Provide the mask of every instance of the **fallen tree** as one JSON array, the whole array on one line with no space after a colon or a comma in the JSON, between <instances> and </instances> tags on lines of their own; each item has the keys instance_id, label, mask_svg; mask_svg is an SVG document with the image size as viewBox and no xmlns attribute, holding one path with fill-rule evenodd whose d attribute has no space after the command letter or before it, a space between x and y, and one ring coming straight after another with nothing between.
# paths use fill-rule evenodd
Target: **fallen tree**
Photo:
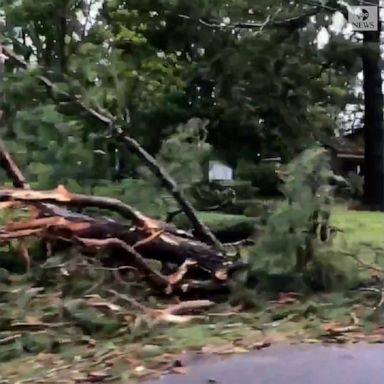
<instances>
[{"instance_id":1,"label":"fallen tree","mask_svg":"<svg viewBox=\"0 0 384 384\"><path fill-rule=\"evenodd\" d=\"M21 239L32 236L39 236L51 246L58 242L67 246L74 246L86 254L95 254L101 251L107 251L110 256L106 259L115 266L131 266L140 278L148 282L151 287L165 294L178 293L188 293L195 290L225 289L230 273L243 265L226 260L225 253L212 246L197 239L189 232L178 229L175 225L150 218L128 205L116 199L70 193L63 185L49 191L32 190L18 167L2 143L0 143L0 163L13 182L14 189L0 189L0 208L19 209L25 207L29 208L29 216L25 219L9 222L0 228L0 241L7 243L13 239ZM121 222L103 217L76 213L67 208L81 208L94 207L118 213L125 220ZM152 268L148 263L149 258L174 267L167 276ZM24 256L30 265L28 253Z\"/></svg>"},{"instance_id":2,"label":"fallen tree","mask_svg":"<svg viewBox=\"0 0 384 384\"><path fill-rule=\"evenodd\" d=\"M0 241L7 244L13 239L21 239L32 236L41 238L48 245L48 254L56 247L67 247L74 246L86 254L93 254L103 251L108 253L108 262L115 266L132 266L137 274L157 290L169 294L175 292L184 293L201 289L210 291L226 287L229 274L244 265L227 260L225 247L199 218L191 204L185 197L174 180L138 142L126 134L125 126L120 124L117 118L102 110L88 106L78 97L63 91L45 75L36 75L40 82L46 87L49 94L60 110L63 103L74 105L82 114L95 120L106 127L106 135L111 134L109 138L121 142L144 163L161 182L179 204L181 210L192 224L193 233L178 229L174 224L150 218L132 207L116 199L70 193L63 185L49 191L38 191L32 189L3 143L0 143L0 165L12 181L14 188L0 190L0 208L28 208L30 214L26 219L10 222L0 228ZM71 208L85 209L89 207L111 211L120 215L123 219L118 221L105 217L73 212ZM9 48L1 46L3 55L13 62L18 67L26 70L30 69L29 64L19 57ZM166 267L167 273L152 268L148 263L149 259L159 260ZM32 264L25 248L22 253L27 263Z\"/></svg>"}]
</instances>

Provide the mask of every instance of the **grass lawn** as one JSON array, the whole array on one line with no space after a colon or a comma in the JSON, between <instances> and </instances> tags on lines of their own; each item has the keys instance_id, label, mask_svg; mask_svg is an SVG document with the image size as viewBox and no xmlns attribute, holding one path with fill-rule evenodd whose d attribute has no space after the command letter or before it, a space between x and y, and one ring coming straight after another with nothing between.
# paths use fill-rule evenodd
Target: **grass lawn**
<instances>
[{"instance_id":1,"label":"grass lawn","mask_svg":"<svg viewBox=\"0 0 384 384\"><path fill-rule=\"evenodd\" d=\"M337 234L331 245L331 250L341 258L345 254L350 254L345 257L352 261L356 257L355 263L359 264L360 269L364 276L368 271L366 264L372 266L370 272L371 276L375 268L381 269L384 268L384 213L378 212L357 211L349 210L345 207L341 206L336 206L332 212L331 219L331 224L343 231Z\"/></svg>"},{"instance_id":2,"label":"grass lawn","mask_svg":"<svg viewBox=\"0 0 384 384\"><path fill-rule=\"evenodd\" d=\"M333 225L344 231L338 238L346 242L348 247L352 249L365 248L384 248L384 213L378 212L357 211L349 210L342 206L336 206L332 212L331 220Z\"/></svg>"}]
</instances>

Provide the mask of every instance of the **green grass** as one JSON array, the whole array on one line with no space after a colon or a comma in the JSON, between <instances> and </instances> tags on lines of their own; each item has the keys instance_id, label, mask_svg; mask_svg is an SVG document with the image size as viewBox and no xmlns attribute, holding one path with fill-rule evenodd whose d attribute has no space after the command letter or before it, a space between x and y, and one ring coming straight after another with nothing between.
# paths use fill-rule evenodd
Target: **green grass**
<instances>
[{"instance_id":1,"label":"green grass","mask_svg":"<svg viewBox=\"0 0 384 384\"><path fill-rule=\"evenodd\" d=\"M331 225L340 230L330 244L323 249L323 254L327 255L332 264L338 264L339 268L351 276L354 275L358 279L358 283L373 279L372 275L376 272L375 269L384 269L384 213L378 212L357 211L349 210L343 206L337 206L332 210L331 219Z\"/></svg>"},{"instance_id":2,"label":"green grass","mask_svg":"<svg viewBox=\"0 0 384 384\"><path fill-rule=\"evenodd\" d=\"M332 212L331 220L332 224L343 231L343 232L338 238L345 241L349 247L353 249L369 247L374 248L384 248L384 213L378 212L357 211L349 210L341 206L337 206Z\"/></svg>"},{"instance_id":3,"label":"green grass","mask_svg":"<svg viewBox=\"0 0 384 384\"><path fill-rule=\"evenodd\" d=\"M356 211L348 210L344 207L337 207L332 211L331 223L336 227L342 231L336 237L333 242L334 249L352 253L365 262L372 262L376 258L379 262L381 258L384 263L384 213L378 212Z\"/></svg>"}]
</instances>

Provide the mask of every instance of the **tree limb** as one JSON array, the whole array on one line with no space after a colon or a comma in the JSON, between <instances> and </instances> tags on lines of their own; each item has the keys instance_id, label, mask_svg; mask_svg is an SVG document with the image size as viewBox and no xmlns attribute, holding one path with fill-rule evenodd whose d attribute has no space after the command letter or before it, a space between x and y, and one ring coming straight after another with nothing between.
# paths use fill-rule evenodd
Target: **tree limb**
<instances>
[{"instance_id":1,"label":"tree limb","mask_svg":"<svg viewBox=\"0 0 384 384\"><path fill-rule=\"evenodd\" d=\"M51 203L55 205L64 205L70 207L94 207L104 209L108 209L119 214L123 217L130 220L136 225L145 230L150 234L161 235L162 230L179 236L192 238L187 232L180 230L172 224L159 221L146 216L139 211L117 199L107 197L93 196L72 193L63 186L60 186L54 190L42 191L18 189L0 189L0 201L16 201L28 203ZM79 218L87 216L79 215ZM71 215L74 213L67 211Z\"/></svg>"},{"instance_id":2,"label":"tree limb","mask_svg":"<svg viewBox=\"0 0 384 384\"><path fill-rule=\"evenodd\" d=\"M0 138L0 167L4 169L7 175L12 181L14 187L16 188L29 189L30 187L21 171L10 155L5 146L3 141Z\"/></svg>"},{"instance_id":3,"label":"tree limb","mask_svg":"<svg viewBox=\"0 0 384 384\"><path fill-rule=\"evenodd\" d=\"M96 239L76 238L77 242L82 245L88 248L91 247L95 247L96 249L119 248L123 250L128 257L129 255L130 262L133 266L137 267L140 272L144 273L147 280L158 288L162 289L165 293L171 293L172 289L171 285L168 279L159 272L149 267L140 254L132 247L117 238L103 239L102 240Z\"/></svg>"},{"instance_id":4,"label":"tree limb","mask_svg":"<svg viewBox=\"0 0 384 384\"><path fill-rule=\"evenodd\" d=\"M207 300L191 300L193 301L188 301L177 303L179 304L171 305L163 311L169 313L167 314L178 315L182 315L189 312L193 311L207 308L212 307L215 303L211 301Z\"/></svg>"},{"instance_id":5,"label":"tree limb","mask_svg":"<svg viewBox=\"0 0 384 384\"><path fill-rule=\"evenodd\" d=\"M315 15L320 11L316 8L301 15L289 18L277 20L273 20L271 16L268 16L265 21L261 22L239 22L231 24L219 23L217 20L213 21L208 21L201 18L196 19L190 16L183 14L179 14L178 17L198 23L206 27L213 28L224 29L263 29L267 27L294 28L293 27L297 28L305 25L310 17Z\"/></svg>"},{"instance_id":6,"label":"tree limb","mask_svg":"<svg viewBox=\"0 0 384 384\"><path fill-rule=\"evenodd\" d=\"M42 191L19 189L4 189L0 190L0 200L2 201L15 200L13 201L31 202L35 201L45 203L63 204L68 206L79 207L98 207L112 210L133 221L137 224L144 224L146 220L146 217L127 204L123 203L119 200L107 197L97 197L70 193L64 186L60 186L54 190L46 191Z\"/></svg>"},{"instance_id":7,"label":"tree limb","mask_svg":"<svg viewBox=\"0 0 384 384\"><path fill-rule=\"evenodd\" d=\"M14 184L25 189L0 190L0 209L11 206L34 205L39 209L29 219L8 223L0 228L0 242L7 243L13 239L21 239L32 236L39 236L49 243L59 241L65 247L73 245L80 246L84 253L93 252L99 248L113 249L109 256L113 262L133 265L153 287L168 293L176 290L182 294L192 291L219 290L225 285L222 281L211 286L198 281L185 284L183 279L190 268L206 277L214 277L228 266L228 274L232 265L225 262L223 255L206 244L193 239L190 234L177 229L174 225L151 219L127 205L115 199L101 197L72 194L62 186L50 191L33 191L1 141L0 143L0 164L8 173ZM58 206L85 207L89 206L112 210L133 221L135 226L131 227L108 219L99 219L67 210ZM152 269L144 260L145 258L168 262L180 266L176 272L166 276Z\"/></svg>"},{"instance_id":8,"label":"tree limb","mask_svg":"<svg viewBox=\"0 0 384 384\"><path fill-rule=\"evenodd\" d=\"M139 145L137 141L125 135L121 128L116 126L115 126L117 137L119 138L126 144L128 148L140 158L141 158L148 167L163 183L163 184L173 196L190 221L195 230L195 235L203 241L214 246L219 250L223 250L222 244L218 241L214 235L209 229L198 217L193 207L183 194L175 182L167 172L158 164L154 158Z\"/></svg>"},{"instance_id":9,"label":"tree limb","mask_svg":"<svg viewBox=\"0 0 384 384\"><path fill-rule=\"evenodd\" d=\"M7 202L21 202L27 205L43 206L49 202L51 209L38 217L24 221L12 223L0 228L0 240L6 241L13 238L20 238L38 234L44 238L54 240L61 239L69 245L74 242L74 238L91 238L98 239L117 238L135 249L145 258L158 260L162 262L169 262L176 265L182 265L186 259L197 260L196 268L205 276L216 276L216 272L228 267L222 253L205 243L197 241L184 231L179 230L173 225L149 218L139 212L133 217L134 225L131 227L112 220L98 219L82 214L75 213L61 208L56 205L108 208L116 212L121 212L126 206L117 200L107 198L72 194L62 187L52 191L16 190L0 190L0 201ZM128 205L128 215L132 213Z\"/></svg>"}]
</instances>

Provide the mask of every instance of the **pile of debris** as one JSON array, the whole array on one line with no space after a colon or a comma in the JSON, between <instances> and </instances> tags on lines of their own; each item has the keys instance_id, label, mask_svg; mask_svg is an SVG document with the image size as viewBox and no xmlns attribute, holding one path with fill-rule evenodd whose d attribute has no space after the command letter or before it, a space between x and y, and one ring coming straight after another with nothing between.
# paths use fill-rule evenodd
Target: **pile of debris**
<instances>
[{"instance_id":1,"label":"pile of debris","mask_svg":"<svg viewBox=\"0 0 384 384\"><path fill-rule=\"evenodd\" d=\"M204 236L193 235L189 232L178 229L175 225L150 218L128 205L116 199L76 194L70 192L63 186L59 186L54 190L48 191L32 190L2 142L0 148L2 166L13 181L14 189L0 189L1 209L27 209L28 215L22 219L9 222L0 228L0 240L4 245L14 239L22 239L33 236L41 238L47 249L47 256L51 255L54 250L75 247L88 256L107 251L109 256L103 260L108 267L128 267L135 272L138 278L144 280L154 289L163 294L185 294L193 292L198 296L201 291L223 290L227 287L228 277L235 270L241 267L241 263L231 262L226 259L224 246L218 243L210 244L201 240ZM85 209L90 207L109 210L122 216L124 221L117 221L101 216L89 215L68 210L72 207ZM147 260L158 260L163 266L161 270L153 268ZM31 263L27 248L21 251L29 269ZM212 233L204 233L206 239L212 237ZM166 269L168 274L163 274Z\"/></svg>"}]
</instances>

